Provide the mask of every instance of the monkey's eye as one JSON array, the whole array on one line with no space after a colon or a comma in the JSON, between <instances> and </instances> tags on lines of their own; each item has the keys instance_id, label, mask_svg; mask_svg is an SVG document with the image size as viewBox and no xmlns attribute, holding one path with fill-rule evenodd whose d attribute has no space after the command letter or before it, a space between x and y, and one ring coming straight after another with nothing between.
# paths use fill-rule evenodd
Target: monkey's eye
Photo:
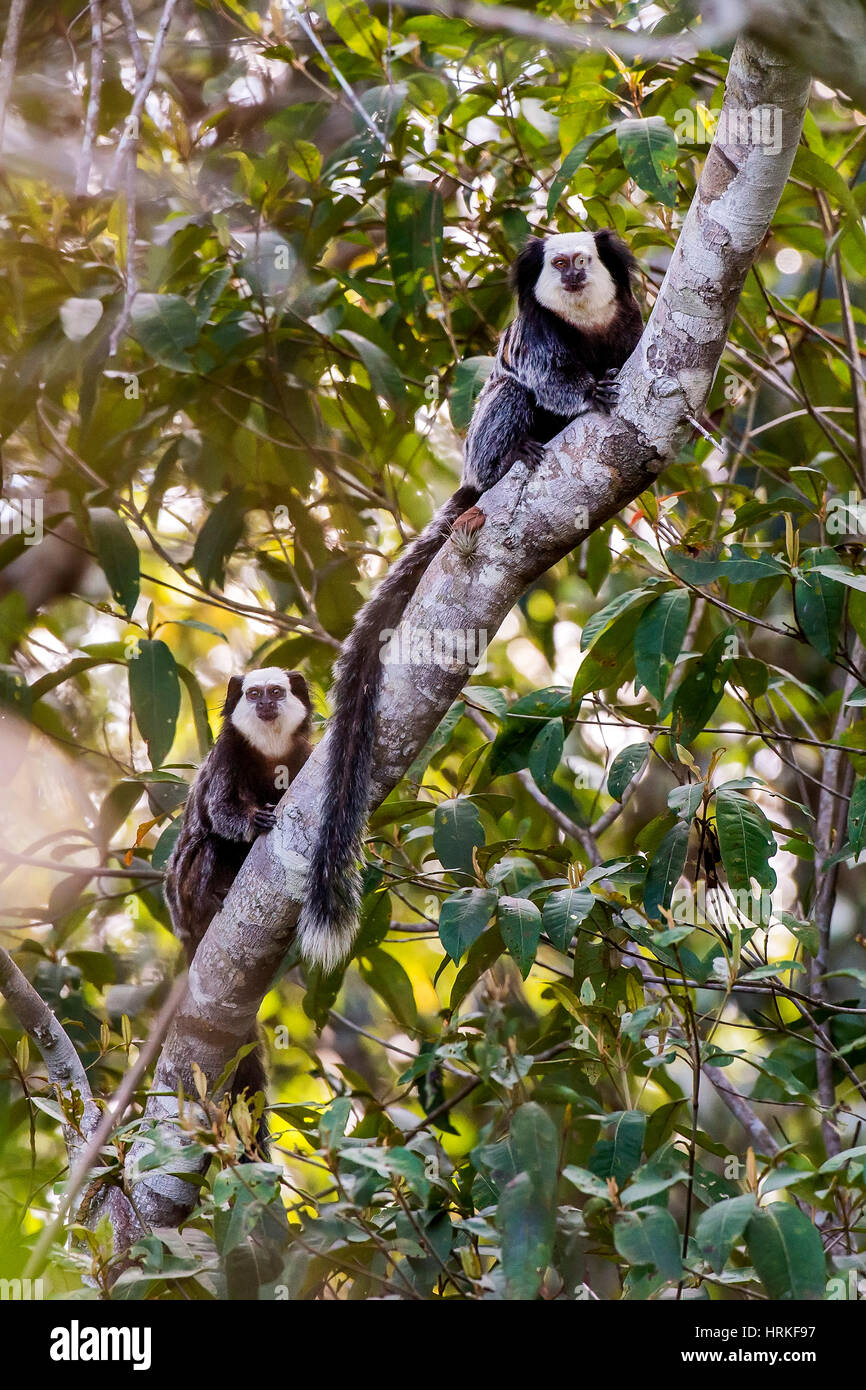
<instances>
[{"instance_id":1,"label":"monkey's eye","mask_svg":"<svg viewBox=\"0 0 866 1390\"><path fill-rule=\"evenodd\" d=\"M256 700L260 698L262 693L261 689L258 687L252 687L246 692L249 699Z\"/></svg>"},{"instance_id":2,"label":"monkey's eye","mask_svg":"<svg viewBox=\"0 0 866 1390\"><path fill-rule=\"evenodd\" d=\"M268 695L274 699L280 699L284 697L285 691L282 686L274 685L268 688Z\"/></svg>"},{"instance_id":3,"label":"monkey's eye","mask_svg":"<svg viewBox=\"0 0 866 1390\"><path fill-rule=\"evenodd\" d=\"M562 256L557 256L552 263L554 267L561 270L566 267L568 263L566 258Z\"/></svg>"},{"instance_id":4,"label":"monkey's eye","mask_svg":"<svg viewBox=\"0 0 866 1390\"><path fill-rule=\"evenodd\" d=\"M576 261L577 265L581 267L585 264L586 258L583 254L577 254Z\"/></svg>"}]
</instances>

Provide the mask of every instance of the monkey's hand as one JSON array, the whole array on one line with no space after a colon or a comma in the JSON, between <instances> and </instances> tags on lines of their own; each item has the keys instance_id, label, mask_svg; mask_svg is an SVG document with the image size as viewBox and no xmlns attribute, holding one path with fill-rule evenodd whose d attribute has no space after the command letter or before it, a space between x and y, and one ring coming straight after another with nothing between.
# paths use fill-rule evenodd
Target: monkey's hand
<instances>
[{"instance_id":1,"label":"monkey's hand","mask_svg":"<svg viewBox=\"0 0 866 1390\"><path fill-rule=\"evenodd\" d=\"M513 451L513 462L522 462L530 471L539 465L544 455L545 445L532 438L525 438Z\"/></svg>"},{"instance_id":2,"label":"monkey's hand","mask_svg":"<svg viewBox=\"0 0 866 1390\"><path fill-rule=\"evenodd\" d=\"M619 396L618 369L612 368L605 373L603 377L594 384L591 395L592 406L607 413L616 407Z\"/></svg>"},{"instance_id":3,"label":"monkey's hand","mask_svg":"<svg viewBox=\"0 0 866 1390\"><path fill-rule=\"evenodd\" d=\"M253 812L252 821L253 826L256 832L261 833L266 833L275 827L276 819L274 808L270 806L262 808L258 808Z\"/></svg>"}]
</instances>

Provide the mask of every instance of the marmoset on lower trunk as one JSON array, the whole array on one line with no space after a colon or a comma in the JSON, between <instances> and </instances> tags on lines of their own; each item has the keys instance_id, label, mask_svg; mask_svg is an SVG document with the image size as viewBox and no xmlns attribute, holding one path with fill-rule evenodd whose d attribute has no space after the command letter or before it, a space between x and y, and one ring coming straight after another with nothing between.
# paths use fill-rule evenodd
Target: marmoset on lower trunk
<instances>
[{"instance_id":1,"label":"marmoset on lower trunk","mask_svg":"<svg viewBox=\"0 0 866 1390\"><path fill-rule=\"evenodd\" d=\"M224 705L222 730L199 770L187 799L181 831L166 867L165 892L174 931L184 947L189 964L257 836L274 826L274 806L310 755L311 703L306 682L302 674L273 667L254 670L230 680ZM256 1032L257 1047L239 1062L231 1088L232 1099L246 1091L249 1100L265 1090L266 1075L261 1042ZM261 1155L267 1157L268 1134L266 1121L261 1119L256 1142Z\"/></svg>"}]
</instances>

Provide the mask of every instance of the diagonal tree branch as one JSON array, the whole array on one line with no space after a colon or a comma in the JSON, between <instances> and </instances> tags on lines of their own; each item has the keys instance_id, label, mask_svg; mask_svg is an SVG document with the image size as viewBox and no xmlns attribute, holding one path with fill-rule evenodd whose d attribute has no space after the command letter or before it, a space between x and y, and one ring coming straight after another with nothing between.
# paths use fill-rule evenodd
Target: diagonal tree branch
<instances>
[{"instance_id":1,"label":"diagonal tree branch","mask_svg":"<svg viewBox=\"0 0 866 1390\"><path fill-rule=\"evenodd\" d=\"M762 244L787 179L800 133L809 87L807 76L754 41L740 39L731 59L724 106L732 119L721 122L647 328L622 376L621 403L616 416L589 415L576 421L548 447L543 463L530 477L518 466L481 500L486 519L477 553L467 559L448 543L423 578L403 624L416 632L448 631L490 639L527 586L648 486L688 435L689 419L703 410L747 272ZM149 1120L164 1124L165 1140L176 1145L180 1170L185 1162L180 1131L175 1125L178 1084L192 1091L191 1058L213 1082L250 1033L259 1006L291 943L304 891L304 871L322 788L324 739L281 803L276 831L258 840L197 952L189 973L189 992L165 1041L147 1110ZM384 678L375 758L374 805L396 785L465 682L468 666L456 662L447 668L430 663L388 666ZM173 1226L193 1209L197 1188L175 1175L143 1176L135 1188L136 1206L149 1223ZM744 135L743 116L772 107L781 140L771 149Z\"/></svg>"}]
</instances>

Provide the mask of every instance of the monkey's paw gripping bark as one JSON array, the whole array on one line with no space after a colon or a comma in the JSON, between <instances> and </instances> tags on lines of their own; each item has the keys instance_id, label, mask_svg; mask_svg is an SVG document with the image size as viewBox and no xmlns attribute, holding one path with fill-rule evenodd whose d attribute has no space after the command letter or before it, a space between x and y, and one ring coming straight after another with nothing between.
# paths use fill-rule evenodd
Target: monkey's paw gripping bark
<instances>
[{"instance_id":1,"label":"monkey's paw gripping bark","mask_svg":"<svg viewBox=\"0 0 866 1390\"><path fill-rule=\"evenodd\" d=\"M539 465L544 455L545 445L534 439L526 439L515 452L515 461L523 463L526 467L531 469Z\"/></svg>"},{"instance_id":2,"label":"monkey's paw gripping bark","mask_svg":"<svg viewBox=\"0 0 866 1390\"><path fill-rule=\"evenodd\" d=\"M471 534L479 530L485 524L486 514L477 507L473 506L461 514L453 523L452 532L459 530Z\"/></svg>"},{"instance_id":3,"label":"monkey's paw gripping bark","mask_svg":"<svg viewBox=\"0 0 866 1390\"><path fill-rule=\"evenodd\" d=\"M257 809L253 814L253 825L256 830L260 832L266 832L272 830L276 822L275 811L269 807Z\"/></svg>"},{"instance_id":4,"label":"monkey's paw gripping bark","mask_svg":"<svg viewBox=\"0 0 866 1390\"><path fill-rule=\"evenodd\" d=\"M612 368L606 372L602 378L596 383L592 393L592 403L598 409L608 412L616 407L619 396L618 369Z\"/></svg>"}]
</instances>

